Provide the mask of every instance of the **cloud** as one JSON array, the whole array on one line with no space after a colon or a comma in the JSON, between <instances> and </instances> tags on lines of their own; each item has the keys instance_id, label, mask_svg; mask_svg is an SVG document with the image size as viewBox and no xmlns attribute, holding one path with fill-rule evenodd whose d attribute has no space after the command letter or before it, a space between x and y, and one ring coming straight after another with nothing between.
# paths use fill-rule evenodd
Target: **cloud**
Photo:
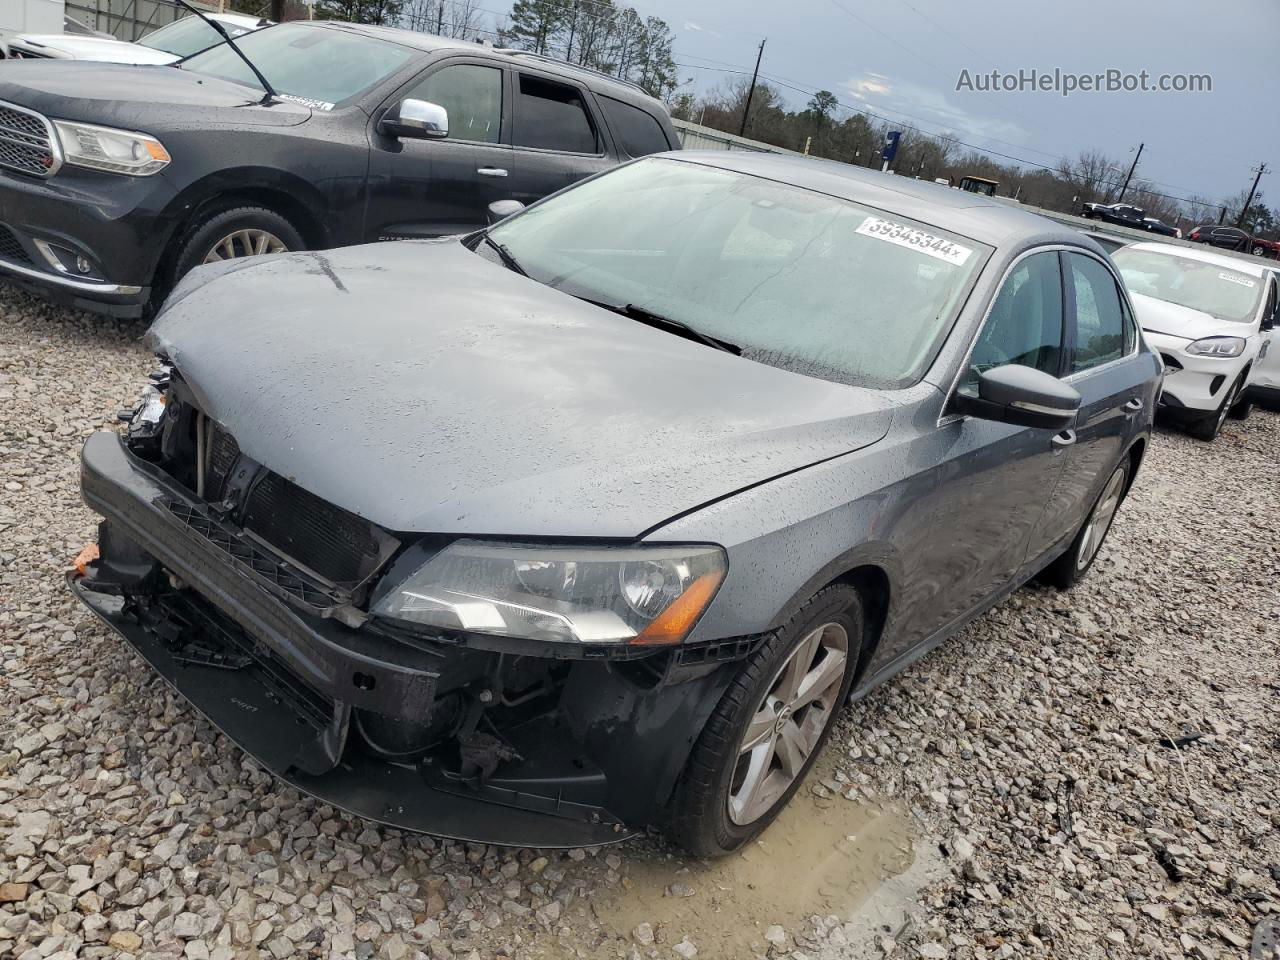
<instances>
[{"instance_id":1,"label":"cloud","mask_svg":"<svg viewBox=\"0 0 1280 960\"><path fill-rule=\"evenodd\" d=\"M687 21L683 25L683 29L687 31L699 32L703 32L705 28L695 22Z\"/></svg>"},{"instance_id":2,"label":"cloud","mask_svg":"<svg viewBox=\"0 0 1280 960\"><path fill-rule=\"evenodd\" d=\"M970 112L951 100L938 88L890 78L884 74L865 72L848 79L842 86L841 92L870 111L881 113L904 126L922 124L928 132L947 131L963 139L995 139L1025 144L1030 138L1029 132L1016 123Z\"/></svg>"}]
</instances>

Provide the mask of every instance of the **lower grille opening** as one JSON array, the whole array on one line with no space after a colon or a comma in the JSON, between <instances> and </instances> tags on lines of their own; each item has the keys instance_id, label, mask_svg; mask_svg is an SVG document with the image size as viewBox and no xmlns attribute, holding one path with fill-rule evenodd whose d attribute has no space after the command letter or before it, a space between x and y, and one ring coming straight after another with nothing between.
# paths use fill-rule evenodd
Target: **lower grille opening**
<instances>
[{"instance_id":1,"label":"lower grille opening","mask_svg":"<svg viewBox=\"0 0 1280 960\"><path fill-rule=\"evenodd\" d=\"M33 262L26 250L11 230L6 226L0 224L0 259L29 265Z\"/></svg>"}]
</instances>

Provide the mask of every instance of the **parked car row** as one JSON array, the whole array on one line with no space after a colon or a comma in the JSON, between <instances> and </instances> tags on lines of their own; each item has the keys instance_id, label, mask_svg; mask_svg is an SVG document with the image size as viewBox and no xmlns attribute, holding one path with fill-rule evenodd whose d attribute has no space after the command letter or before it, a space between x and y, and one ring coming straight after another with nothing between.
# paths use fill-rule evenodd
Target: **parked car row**
<instances>
[{"instance_id":1,"label":"parked car row","mask_svg":"<svg viewBox=\"0 0 1280 960\"><path fill-rule=\"evenodd\" d=\"M1067 590L1089 572L1142 463L1159 399L1207 419L1239 407L1275 312L1275 273L1222 255L1149 242L1113 254L1074 230L981 196L811 158L731 152L683 153L659 104L618 81L523 54L377 28L310 22L267 27L221 44L170 67L34 62L0 66L0 125L22 135L0 159L0 275L77 304L125 314L160 305L147 339L160 366L117 432L92 435L82 453L82 495L104 521L68 577L71 590L162 676L265 767L299 789L373 820L468 840L552 847L605 843L657 824L701 857L740 850L779 814L818 758L843 703L889 678L1033 577Z\"/></svg>"}]
</instances>

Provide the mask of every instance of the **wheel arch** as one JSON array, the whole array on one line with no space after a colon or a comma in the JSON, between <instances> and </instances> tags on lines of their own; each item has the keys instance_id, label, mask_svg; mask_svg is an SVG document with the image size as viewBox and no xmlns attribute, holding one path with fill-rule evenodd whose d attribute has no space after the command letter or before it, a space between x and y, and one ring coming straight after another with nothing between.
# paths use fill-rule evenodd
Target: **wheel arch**
<instances>
[{"instance_id":1,"label":"wheel arch","mask_svg":"<svg viewBox=\"0 0 1280 960\"><path fill-rule=\"evenodd\" d=\"M856 589L863 607L864 624L859 656L854 679L855 684L862 679L884 636L895 597L893 585L898 579L899 567L896 556L885 548L867 546L858 549L827 564L798 590L772 621L769 629L775 629L788 620L794 612L820 591L837 584L848 584Z\"/></svg>"},{"instance_id":2,"label":"wheel arch","mask_svg":"<svg viewBox=\"0 0 1280 960\"><path fill-rule=\"evenodd\" d=\"M267 168L242 167L219 171L191 184L169 203L170 228L154 275L166 289L173 281L171 274L186 236L202 221L221 212L243 206L263 207L284 217L297 229L310 249L322 249L332 244L332 232L319 212L326 208L323 199L315 186L293 175Z\"/></svg>"}]
</instances>

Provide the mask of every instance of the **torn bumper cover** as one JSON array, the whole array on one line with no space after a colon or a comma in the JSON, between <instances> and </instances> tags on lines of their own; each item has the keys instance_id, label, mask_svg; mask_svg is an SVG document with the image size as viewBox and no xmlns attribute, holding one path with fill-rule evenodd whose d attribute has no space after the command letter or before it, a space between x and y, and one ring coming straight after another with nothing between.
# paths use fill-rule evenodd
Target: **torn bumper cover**
<instances>
[{"instance_id":1,"label":"torn bumper cover","mask_svg":"<svg viewBox=\"0 0 1280 960\"><path fill-rule=\"evenodd\" d=\"M100 558L68 576L75 595L135 648L170 685L262 765L299 790L366 818L406 829L466 840L543 847L589 846L622 839L658 816L709 710L732 675L718 656L686 664L677 652L636 661L557 660L474 649L458 638L406 638L358 624L360 618L315 615L295 581L301 574L151 464L133 455L118 435L98 432L86 442L81 459L84 502L103 517ZM516 661L552 666L522 697L491 682Z\"/></svg>"}]
</instances>

